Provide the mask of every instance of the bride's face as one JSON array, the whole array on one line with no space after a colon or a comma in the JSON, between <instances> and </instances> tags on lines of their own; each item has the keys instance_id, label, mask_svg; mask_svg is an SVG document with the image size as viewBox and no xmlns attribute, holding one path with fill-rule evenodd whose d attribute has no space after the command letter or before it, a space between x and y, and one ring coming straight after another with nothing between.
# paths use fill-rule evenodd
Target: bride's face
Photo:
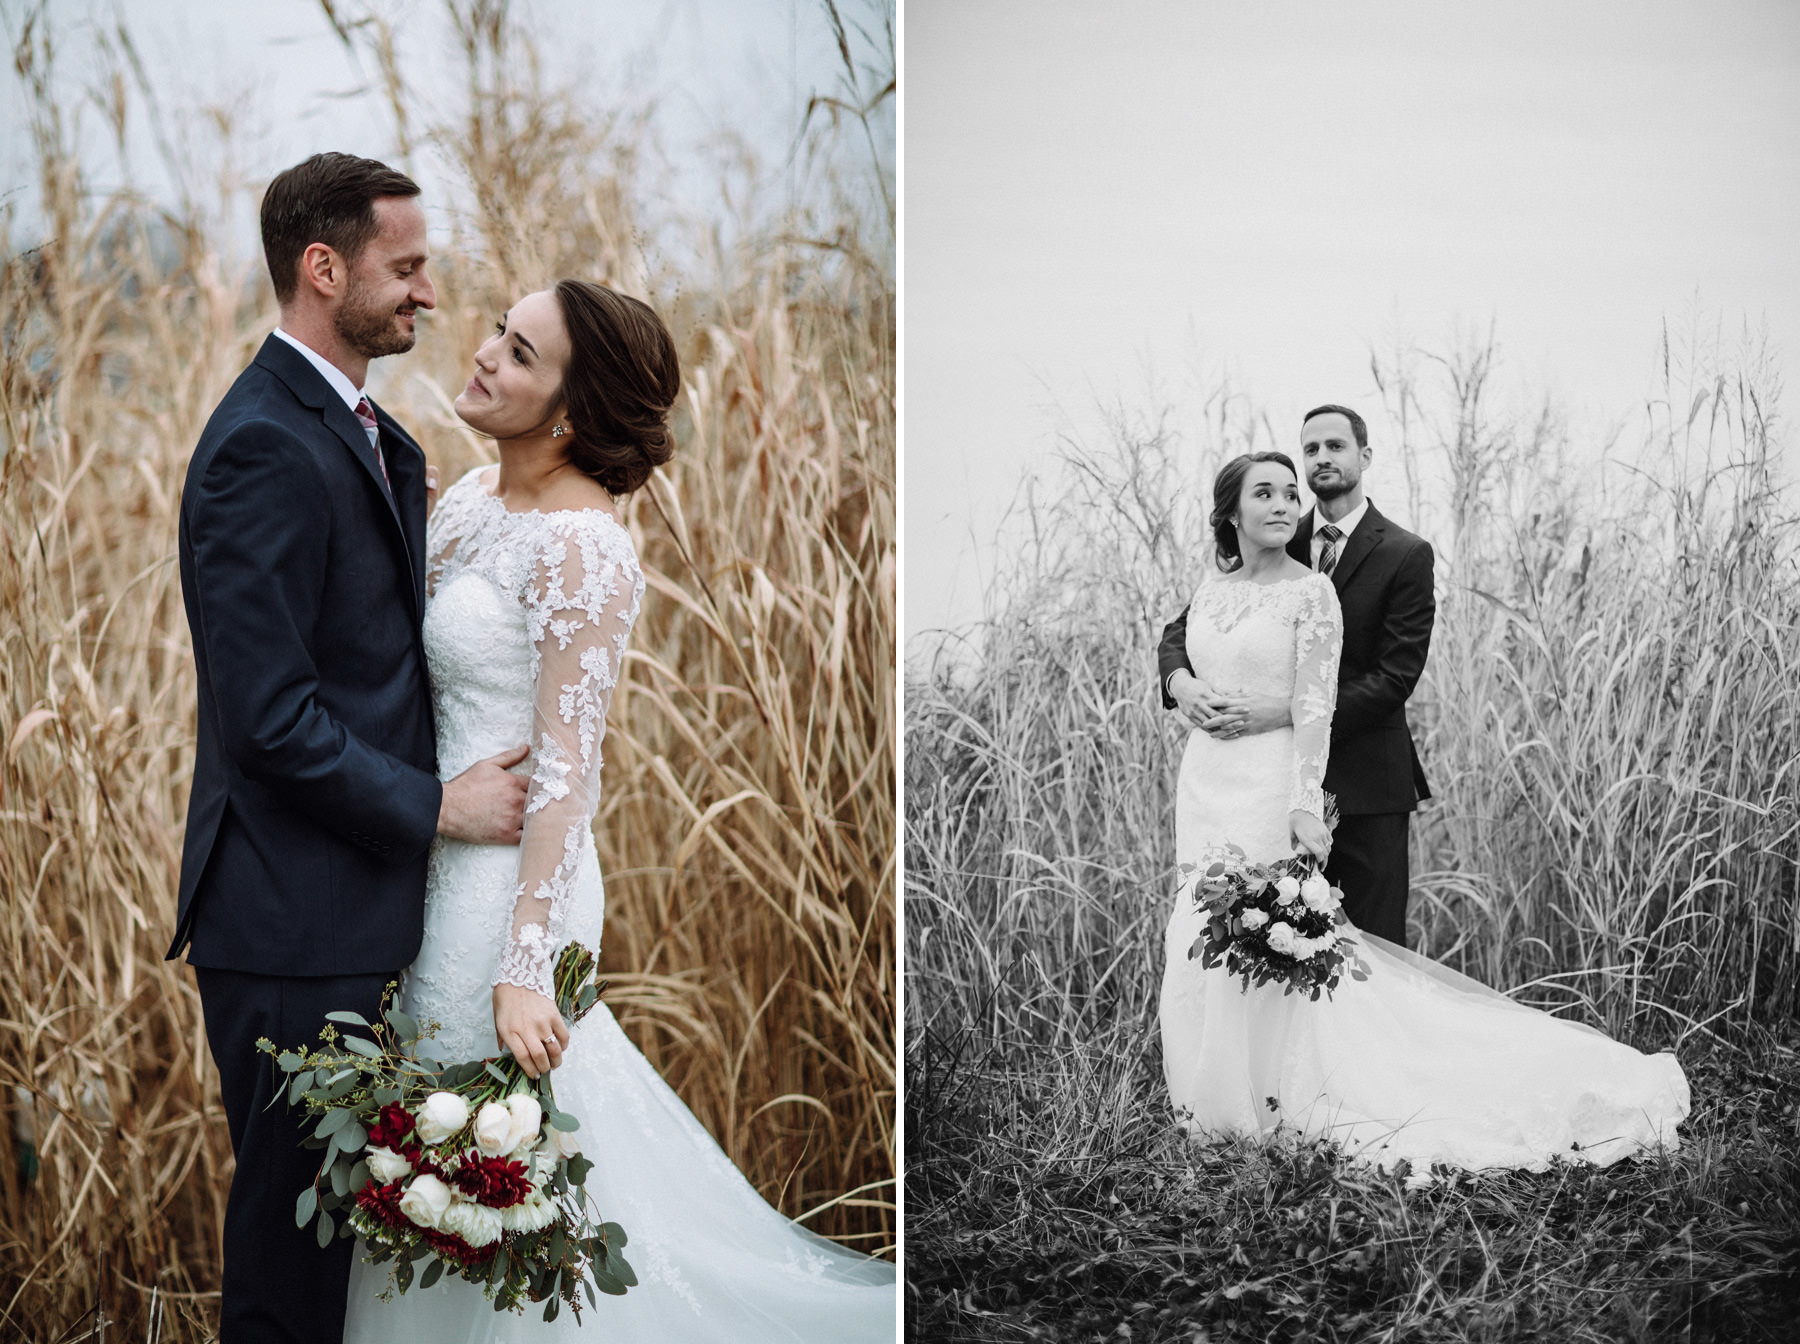
<instances>
[{"instance_id":1,"label":"bride's face","mask_svg":"<svg viewBox=\"0 0 1800 1344\"><path fill-rule=\"evenodd\" d=\"M1299 492L1295 476L1278 462L1258 462L1251 465L1244 479L1238 502L1236 519L1241 550L1247 551L1253 547L1267 549L1284 548L1293 535L1301 512Z\"/></svg>"},{"instance_id":2,"label":"bride's face","mask_svg":"<svg viewBox=\"0 0 1800 1344\"><path fill-rule=\"evenodd\" d=\"M473 428L499 440L546 434L567 414L560 393L571 347L558 301L552 291L541 291L521 298L496 324L496 330L475 353L473 375L453 405L457 414Z\"/></svg>"}]
</instances>

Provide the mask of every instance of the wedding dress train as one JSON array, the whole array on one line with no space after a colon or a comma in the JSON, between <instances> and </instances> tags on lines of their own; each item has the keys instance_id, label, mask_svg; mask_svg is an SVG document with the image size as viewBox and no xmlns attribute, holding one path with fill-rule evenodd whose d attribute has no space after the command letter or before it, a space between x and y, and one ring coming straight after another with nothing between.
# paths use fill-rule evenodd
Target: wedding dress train
<instances>
[{"instance_id":1,"label":"wedding dress train","mask_svg":"<svg viewBox=\"0 0 1800 1344\"><path fill-rule=\"evenodd\" d=\"M619 521L601 510L511 513L486 489L479 468L448 490L431 521L425 641L432 677L440 772L446 778L519 742L532 742L532 773L523 843L517 848L438 840L430 859L424 945L402 984L402 1006L416 1018L439 1022L438 1042L449 1059L497 1055L491 994L497 980L546 990L553 957L569 940L600 948L605 897L590 825L598 802L605 713L644 588L631 539ZM895 1327L895 1270L801 1229L765 1202L600 1005L577 1024L554 1079L558 1105L580 1118L580 1149L595 1165L585 1184L604 1217L621 1222L630 1238L625 1254L641 1281L626 1294L545 1323L538 1308L498 1314L477 1286L452 1278L382 1300L390 1267L354 1261L345 1335L350 1344L546 1344L558 1340L771 1342L892 1341Z\"/></svg>"},{"instance_id":2,"label":"wedding dress train","mask_svg":"<svg viewBox=\"0 0 1800 1344\"><path fill-rule=\"evenodd\" d=\"M1689 1106L1688 1082L1672 1054L1644 1055L1586 1026L1530 1009L1457 972L1361 931L1352 931L1370 971L1366 982L1345 975L1331 997L1312 1001L1270 985L1245 991L1241 980L1188 955L1206 922L1185 895L1178 897L1166 930L1160 1013L1165 1074L1171 1098L1188 1132L1256 1135L1274 1131L1331 1138L1348 1157L1390 1169L1404 1158L1421 1180L1436 1162L1463 1170L1544 1168L1555 1158L1605 1164L1658 1145L1673 1148ZM1294 727L1228 741L1191 731L1181 767L1176 804L1176 860L1194 863L1207 848L1234 843L1252 860L1282 859L1292 852L1288 815L1293 808L1320 815L1342 621L1330 579L1315 574L1271 584L1213 580L1197 592L1187 622L1187 654L1197 675L1210 684L1289 698Z\"/></svg>"}]
</instances>

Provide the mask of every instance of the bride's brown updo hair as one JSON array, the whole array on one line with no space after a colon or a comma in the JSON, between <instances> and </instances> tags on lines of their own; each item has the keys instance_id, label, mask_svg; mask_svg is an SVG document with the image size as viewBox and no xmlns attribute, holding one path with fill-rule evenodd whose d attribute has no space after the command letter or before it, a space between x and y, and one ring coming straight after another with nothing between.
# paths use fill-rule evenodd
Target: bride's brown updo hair
<instances>
[{"instance_id":1,"label":"bride's brown updo hair","mask_svg":"<svg viewBox=\"0 0 1800 1344\"><path fill-rule=\"evenodd\" d=\"M572 443L568 450L569 461L616 496L640 488L656 467L670 460L674 446L666 420L680 389L679 359L672 337L658 315L647 304L599 284L576 279L561 279L554 288L572 345L561 394L568 407Z\"/></svg>"},{"instance_id":2,"label":"bride's brown updo hair","mask_svg":"<svg viewBox=\"0 0 1800 1344\"><path fill-rule=\"evenodd\" d=\"M1228 573L1238 568L1241 563L1237 531L1231 517L1237 510L1245 478L1252 465L1268 462L1279 463L1298 479L1298 474L1291 459L1279 451L1267 450L1235 457L1226 462L1216 475L1212 491L1213 507L1208 521L1215 538L1217 567Z\"/></svg>"}]
</instances>

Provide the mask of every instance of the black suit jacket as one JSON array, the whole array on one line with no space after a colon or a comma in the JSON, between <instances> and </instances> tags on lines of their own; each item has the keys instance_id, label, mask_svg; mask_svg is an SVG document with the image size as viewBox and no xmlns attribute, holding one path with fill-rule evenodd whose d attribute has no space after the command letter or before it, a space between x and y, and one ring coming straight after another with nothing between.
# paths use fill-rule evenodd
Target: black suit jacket
<instances>
[{"instance_id":1,"label":"black suit jacket","mask_svg":"<svg viewBox=\"0 0 1800 1344\"><path fill-rule=\"evenodd\" d=\"M220 403L201 436L186 477L179 526L179 569L198 673L198 741L181 871L177 926L167 957L189 947L190 964L269 975L320 976L386 972L411 963L422 938L425 865L441 801L421 622L424 598L425 460L418 446L384 411L376 410L393 496L385 490L365 431L334 390L300 352L272 335Z\"/></svg>"},{"instance_id":2,"label":"black suit jacket","mask_svg":"<svg viewBox=\"0 0 1800 1344\"><path fill-rule=\"evenodd\" d=\"M1389 520L1372 505L1350 537L1331 577L1343 614L1344 638L1325 789L1335 795L1342 815L1409 812L1430 793L1405 714L1405 704L1425 667L1435 611L1431 544ZM1186 608L1165 629L1158 652L1164 708L1176 707L1167 690L1168 676L1177 669L1192 670L1185 652ZM1309 566L1315 512L1308 510L1287 547L1290 556Z\"/></svg>"}]
</instances>

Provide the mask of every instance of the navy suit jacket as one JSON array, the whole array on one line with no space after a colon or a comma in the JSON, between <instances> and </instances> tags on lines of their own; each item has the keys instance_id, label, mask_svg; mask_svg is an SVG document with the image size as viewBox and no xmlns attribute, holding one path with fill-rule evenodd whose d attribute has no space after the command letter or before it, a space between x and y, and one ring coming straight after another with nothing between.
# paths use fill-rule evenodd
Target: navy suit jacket
<instances>
[{"instance_id":1,"label":"navy suit jacket","mask_svg":"<svg viewBox=\"0 0 1800 1344\"><path fill-rule=\"evenodd\" d=\"M1331 577L1343 612L1344 638L1325 789L1336 797L1342 815L1410 812L1430 793L1405 714L1405 704L1425 667L1435 612L1431 544L1388 519L1371 504L1347 543ZM1176 707L1167 690L1168 677L1176 668L1192 671L1185 651L1186 608L1166 628L1158 652L1164 708ZM1287 547L1289 555L1310 567L1315 512L1308 510Z\"/></svg>"},{"instance_id":2,"label":"navy suit jacket","mask_svg":"<svg viewBox=\"0 0 1800 1344\"><path fill-rule=\"evenodd\" d=\"M324 378L297 350L271 335L209 419L188 469L180 513L179 569L198 673L198 734L171 960L186 947L192 965L281 976L352 975L396 970L412 962L421 943L426 863L441 801L421 620L424 602L425 460L417 444L385 413L375 408L393 494L389 497L363 427Z\"/></svg>"}]
</instances>

